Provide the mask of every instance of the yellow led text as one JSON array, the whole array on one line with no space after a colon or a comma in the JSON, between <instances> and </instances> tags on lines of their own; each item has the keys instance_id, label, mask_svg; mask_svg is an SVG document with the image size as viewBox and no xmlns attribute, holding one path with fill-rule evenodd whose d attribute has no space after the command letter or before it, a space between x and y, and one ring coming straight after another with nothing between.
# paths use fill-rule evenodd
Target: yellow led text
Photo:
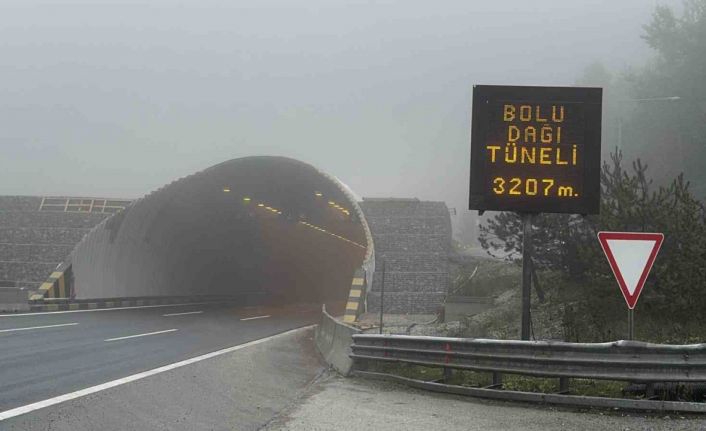
<instances>
[{"instance_id":1,"label":"yellow led text","mask_svg":"<svg viewBox=\"0 0 706 431\"><path fill-rule=\"evenodd\" d=\"M492 183L492 190L497 195L523 196L521 195L536 196L538 195L563 197L567 198L578 197L579 195L574 189L574 187L569 185L555 186L555 179L549 178L544 178L540 179L532 178L523 179L516 177L507 179L502 177L495 177Z\"/></svg>"},{"instance_id":2,"label":"yellow led text","mask_svg":"<svg viewBox=\"0 0 706 431\"><path fill-rule=\"evenodd\" d=\"M578 155L577 144L570 147L530 147L518 145L513 142L510 142L503 146L497 145L486 145L491 163L503 162L507 164L530 164L553 165L568 165L573 166L577 165L578 159Z\"/></svg>"}]
</instances>

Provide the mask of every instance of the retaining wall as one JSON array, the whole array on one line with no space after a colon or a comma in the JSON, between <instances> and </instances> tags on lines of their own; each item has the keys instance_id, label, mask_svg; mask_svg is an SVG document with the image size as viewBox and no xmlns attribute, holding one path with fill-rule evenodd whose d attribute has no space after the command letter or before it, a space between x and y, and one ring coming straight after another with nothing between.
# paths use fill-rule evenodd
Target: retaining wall
<instances>
[{"instance_id":1,"label":"retaining wall","mask_svg":"<svg viewBox=\"0 0 706 431\"><path fill-rule=\"evenodd\" d=\"M28 293L36 290L57 267L61 263L65 261L74 247L92 228L111 214L107 213L67 212L55 210L40 210L43 197L27 196L0 196L0 283L15 287L23 287L28 290L24 293L26 302Z\"/></svg>"},{"instance_id":2,"label":"retaining wall","mask_svg":"<svg viewBox=\"0 0 706 431\"><path fill-rule=\"evenodd\" d=\"M449 280L449 255L451 251L451 222L449 212L444 202L419 201L415 199L381 198L364 198L360 204L370 227L375 245L375 271L370 292L367 295L367 312L378 312L380 308L380 300L384 282L384 310L388 313L413 313L426 314L438 311L443 302L448 290Z\"/></svg>"}]
</instances>

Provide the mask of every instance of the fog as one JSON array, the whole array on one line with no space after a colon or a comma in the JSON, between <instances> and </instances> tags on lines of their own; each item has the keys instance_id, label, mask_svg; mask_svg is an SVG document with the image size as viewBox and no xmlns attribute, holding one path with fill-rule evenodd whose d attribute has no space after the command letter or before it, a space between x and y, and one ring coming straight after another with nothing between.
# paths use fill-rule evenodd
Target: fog
<instances>
[{"instance_id":1,"label":"fog","mask_svg":"<svg viewBox=\"0 0 706 431\"><path fill-rule=\"evenodd\" d=\"M540 1L394 1L378 2L313 0L304 2L282 1L223 2L1 2L0 14L0 194L62 195L136 198L172 180L228 159L251 155L284 155L306 161L340 178L361 196L398 196L447 201L449 207L467 208L471 94L472 84L573 85L585 66L599 60L615 73L644 63L651 53L639 36L658 2L642 0ZM679 0L658 3L679 6Z\"/></svg>"}]
</instances>

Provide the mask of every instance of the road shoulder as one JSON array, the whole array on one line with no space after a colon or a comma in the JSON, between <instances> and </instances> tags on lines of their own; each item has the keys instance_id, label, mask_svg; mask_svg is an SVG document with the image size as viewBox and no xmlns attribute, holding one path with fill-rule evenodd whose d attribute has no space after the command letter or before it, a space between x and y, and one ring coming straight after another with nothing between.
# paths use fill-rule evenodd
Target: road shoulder
<instances>
[{"instance_id":1,"label":"road shoulder","mask_svg":"<svg viewBox=\"0 0 706 431\"><path fill-rule=\"evenodd\" d=\"M392 383L373 381L357 378L344 378L334 374L330 374L312 386L300 404L282 413L266 427L266 431L283 430L292 431L381 429L406 431L442 429L450 431L485 430L525 430L529 431L578 429L663 430L693 430L706 429L706 418L694 417L682 418L672 415L651 416L605 411L579 411L542 406L500 402L421 391Z\"/></svg>"}]
</instances>

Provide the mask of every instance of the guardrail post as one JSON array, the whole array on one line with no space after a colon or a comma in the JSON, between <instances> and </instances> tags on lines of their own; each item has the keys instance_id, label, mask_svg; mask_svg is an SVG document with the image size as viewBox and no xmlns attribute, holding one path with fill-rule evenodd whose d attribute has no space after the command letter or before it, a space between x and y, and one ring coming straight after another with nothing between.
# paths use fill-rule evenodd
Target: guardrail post
<instances>
[{"instance_id":1,"label":"guardrail post","mask_svg":"<svg viewBox=\"0 0 706 431\"><path fill-rule=\"evenodd\" d=\"M497 389L501 388L503 384L502 381L502 373L494 371L492 373L492 380L491 385L484 387L487 389Z\"/></svg>"},{"instance_id":2,"label":"guardrail post","mask_svg":"<svg viewBox=\"0 0 706 431\"><path fill-rule=\"evenodd\" d=\"M453 375L453 369L446 367L444 367L443 370L443 379L445 383L449 383Z\"/></svg>"},{"instance_id":3,"label":"guardrail post","mask_svg":"<svg viewBox=\"0 0 706 431\"><path fill-rule=\"evenodd\" d=\"M497 385L498 387L502 386L502 374L498 372L493 372L492 375L492 383L493 385Z\"/></svg>"},{"instance_id":4,"label":"guardrail post","mask_svg":"<svg viewBox=\"0 0 706 431\"><path fill-rule=\"evenodd\" d=\"M568 394L569 392L569 378L567 377L560 377L559 380L559 389L558 393L561 394Z\"/></svg>"},{"instance_id":5,"label":"guardrail post","mask_svg":"<svg viewBox=\"0 0 706 431\"><path fill-rule=\"evenodd\" d=\"M654 383L652 382L647 382L645 386L645 399L651 399L655 397L655 390Z\"/></svg>"}]
</instances>

